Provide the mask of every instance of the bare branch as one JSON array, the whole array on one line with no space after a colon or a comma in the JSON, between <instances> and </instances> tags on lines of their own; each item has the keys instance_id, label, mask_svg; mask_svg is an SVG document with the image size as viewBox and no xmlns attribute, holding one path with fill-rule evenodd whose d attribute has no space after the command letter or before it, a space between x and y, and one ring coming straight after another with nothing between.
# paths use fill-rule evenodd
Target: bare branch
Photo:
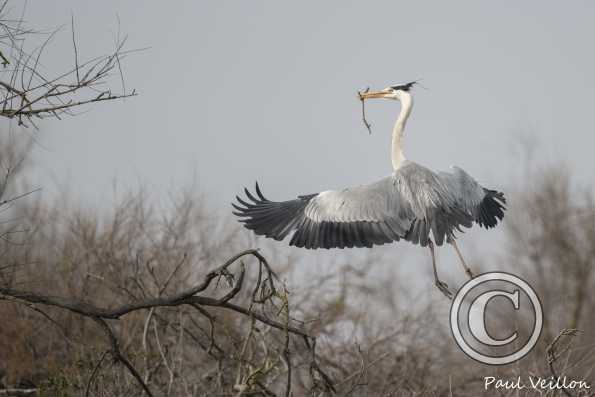
<instances>
[{"instance_id":1,"label":"bare branch","mask_svg":"<svg viewBox=\"0 0 595 397\"><path fill-rule=\"evenodd\" d=\"M13 26L7 22L0 23L0 28L4 28L15 55L12 61L0 52L5 69L0 74L0 101L1 105L0 116L18 120L19 125L26 126L30 124L36 126L34 119L51 117L59 119L62 114L72 115L71 109L98 102L121 99L136 95L136 90L126 91L121 62L130 51L123 50L126 39L120 40L119 31L115 49L111 54L99 56L80 63L75 27L74 16L71 16L71 32L74 57L74 65L52 77L46 75L40 68L40 60L45 49L59 30L51 31L41 45L29 53L24 48L25 42L32 38L33 30L21 29L22 19L16 21ZM106 87L114 69L119 72L123 92L115 93ZM10 69L6 68L9 63L14 66Z\"/></svg>"}]
</instances>

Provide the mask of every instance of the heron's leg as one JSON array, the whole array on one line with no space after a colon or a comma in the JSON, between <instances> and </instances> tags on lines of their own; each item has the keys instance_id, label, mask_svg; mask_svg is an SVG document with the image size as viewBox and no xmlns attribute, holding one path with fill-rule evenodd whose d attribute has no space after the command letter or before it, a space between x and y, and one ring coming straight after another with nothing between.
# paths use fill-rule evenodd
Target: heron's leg
<instances>
[{"instance_id":1,"label":"heron's leg","mask_svg":"<svg viewBox=\"0 0 595 397\"><path fill-rule=\"evenodd\" d=\"M435 254L433 241L432 243L431 239L428 244L431 253L433 269L435 280L435 284L440 291L449 299L452 299L452 293L449 289L447 284L439 279L437 271Z\"/></svg>"},{"instance_id":2,"label":"heron's leg","mask_svg":"<svg viewBox=\"0 0 595 397\"><path fill-rule=\"evenodd\" d=\"M449 242L454 248L460 260L462 266L465 272L469 278L473 279L475 277L474 276L471 270L466 263L461 253L455 240L451 239Z\"/></svg>"}]
</instances>

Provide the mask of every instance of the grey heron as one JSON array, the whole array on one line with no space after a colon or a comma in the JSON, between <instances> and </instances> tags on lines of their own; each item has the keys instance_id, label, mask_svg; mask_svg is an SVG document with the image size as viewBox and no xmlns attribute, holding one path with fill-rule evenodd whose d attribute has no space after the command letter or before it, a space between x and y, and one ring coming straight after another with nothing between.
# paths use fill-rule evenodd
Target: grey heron
<instances>
[{"instance_id":1,"label":"grey heron","mask_svg":"<svg viewBox=\"0 0 595 397\"><path fill-rule=\"evenodd\" d=\"M318 193L299 196L292 200L277 202L265 198L257 182L254 194L244 188L248 201L236 196L237 204L232 204L238 217L245 227L257 234L280 241L293 232L289 245L308 249L368 247L404 240L430 249L436 287L450 299L452 294L447 285L438 278L434 245L441 246L445 242L452 245L466 274L472 279L473 275L456 243L455 232L462 232L461 227L470 228L474 222L487 229L495 227L499 220L503 219L506 201L502 192L485 188L462 169L453 166L451 172L436 172L405 158L402 146L404 130L413 106L412 89L415 81L373 92L367 91L359 94L362 101L376 98L400 101L400 111L392 133L392 174L372 183L339 190L329 190Z\"/></svg>"}]
</instances>

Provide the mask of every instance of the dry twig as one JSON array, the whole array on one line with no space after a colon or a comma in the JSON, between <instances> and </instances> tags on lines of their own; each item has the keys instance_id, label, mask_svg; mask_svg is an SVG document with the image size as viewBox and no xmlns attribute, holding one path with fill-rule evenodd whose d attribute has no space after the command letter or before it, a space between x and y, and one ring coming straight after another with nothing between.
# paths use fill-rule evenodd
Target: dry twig
<instances>
[{"instance_id":1,"label":"dry twig","mask_svg":"<svg viewBox=\"0 0 595 397\"><path fill-rule=\"evenodd\" d=\"M371 128L371 124L367 121L366 117L365 108L365 100L362 94L366 93L370 90L368 86L364 91L358 91L358 96L361 102L362 116L362 120L363 122L370 134L372 133Z\"/></svg>"}]
</instances>

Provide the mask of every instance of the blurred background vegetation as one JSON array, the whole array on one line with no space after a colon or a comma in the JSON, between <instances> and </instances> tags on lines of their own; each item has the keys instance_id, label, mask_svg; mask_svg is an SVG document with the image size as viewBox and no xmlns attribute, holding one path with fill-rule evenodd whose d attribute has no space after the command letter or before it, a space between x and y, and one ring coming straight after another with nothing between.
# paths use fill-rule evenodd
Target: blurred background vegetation
<instances>
[{"instance_id":1,"label":"blurred background vegetation","mask_svg":"<svg viewBox=\"0 0 595 397\"><path fill-rule=\"evenodd\" d=\"M513 365L492 368L467 358L454 343L447 325L449 302L432 289L429 261L394 256L394 246L362 251L357 257L339 254L327 263L305 265L299 251L286 249L282 244L255 239L230 217L221 217L207 194L194 185L172 192L167 202L157 205L143 188L121 192L101 210L86 207L67 192L56 198L41 198L27 180L36 162L30 150L36 143L16 127L0 131L0 395L64 395L129 396L150 393L157 396L274 395L433 396L532 395L530 391L484 391L484 375L508 378L530 375L547 377L553 374L593 382L595 328L594 299L595 208L592 185L576 185L572 169L560 163L547 163L518 143L524 166L518 178L501 187L509 203L496 256L482 254L485 243L475 248L471 263L475 271L504 270L520 275L530 282L542 299L546 323L539 344L530 355ZM43 52L29 54L19 51L20 39L33 32L4 19L3 55L8 62L1 75L4 109L1 115L21 127L36 128L36 119L51 118L58 123L65 104L90 103L135 94L124 90L117 95L102 85L111 74L122 78L117 64L126 53L119 43L113 53L87 64L79 62L59 79L40 77L34 59ZM38 296L59 297L108 309L175 295L200 283L235 254L257 247L277 277L267 274L260 258L247 256L231 263L199 294L207 300L141 307L115 319L102 319L38 301ZM465 275L443 270L450 285L461 286ZM551 344L564 328L582 330L573 337L563 336L553 350ZM562 395L562 390L543 395Z\"/></svg>"},{"instance_id":2,"label":"blurred background vegetation","mask_svg":"<svg viewBox=\"0 0 595 397\"><path fill-rule=\"evenodd\" d=\"M506 248L496 263L474 261L475 270L508 270L528 280L542 298L546 324L538 345L530 355L512 366L488 367L466 357L456 346L447 325L448 301L433 291L430 275L420 287L399 274L407 266L430 267L428 262L394 261L371 250L355 262L339 259L317 275L300 272L300 256L290 255L276 244L246 242L246 233L232 220L213 216L207 198L192 189L173 196L167 208L156 208L148 203L143 190L121 195L107 214L82 208L65 197L49 203L38 199L34 194L2 206L0 286L89 302L101 307L112 307L163 295L171 295L197 284L206 274L248 246L260 246L278 277L277 290L282 292L268 306L255 303L251 292L258 275L257 261L247 259L246 288L230 301L284 324L290 324L316 338L316 361L332 385L312 368L312 352L301 337L292 334L289 343L293 395L473 395L483 391L483 377L549 376L546 348L563 328L582 329L556 363L558 374L593 382L594 301L593 252L595 245L594 206L590 187L573 185L570 171L545 165L528 170L527 184L507 189L510 205L504 225ZM284 354L287 333L251 317L219 307L204 307L200 311L186 305L135 311L111 323L123 351L156 395L232 395L244 394L283 395L288 367ZM77 395L86 392L91 376L90 395L141 395L140 386L122 366L104 358L110 346L100 328L89 319L59 308L29 303L0 294L0 371L3 387L35 389L42 395ZM0 154L4 171L14 159L21 167L13 169L6 198L27 189L26 143L3 140ZM205 292L218 297L230 289L224 278ZM420 303L409 304L421 295L431 296ZM237 276L238 266L229 269Z\"/></svg>"}]
</instances>

